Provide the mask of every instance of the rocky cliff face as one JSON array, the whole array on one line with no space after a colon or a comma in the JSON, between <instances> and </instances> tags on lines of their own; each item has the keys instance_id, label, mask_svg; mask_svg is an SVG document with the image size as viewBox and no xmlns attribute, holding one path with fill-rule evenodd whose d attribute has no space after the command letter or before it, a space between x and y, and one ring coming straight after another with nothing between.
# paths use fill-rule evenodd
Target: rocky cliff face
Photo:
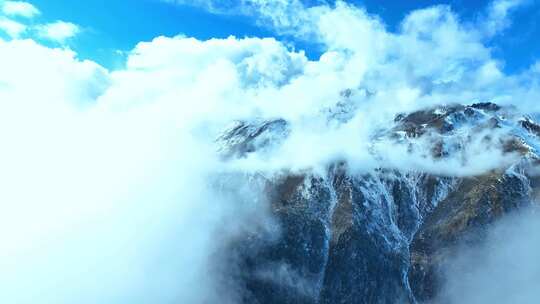
<instances>
[{"instance_id":1,"label":"rocky cliff face","mask_svg":"<svg viewBox=\"0 0 540 304\"><path fill-rule=\"evenodd\" d=\"M229 248L237 260L237 276L245 303L423 303L434 299L441 287L443 267L458 246L481 241L491 223L506 214L529 205L534 201L539 184L537 178L531 173L538 160L536 145L540 128L532 118L516 114L514 110L487 103L466 106L459 105L435 108L397 116L392 126L378 133L373 141L390 140L397 146L406 146L409 153L419 153L431 161L442 162L470 153L468 146L478 141L513 157L512 162L484 172L464 175L381 166L368 172L352 172L343 161L327 165L326 172L282 173L274 177L252 176L249 180L262 190L271 207L271 211L280 229L279 236L271 239L264 233L253 233L234 241ZM218 139L224 159L241 158L279 143L289 135L288 121L280 119L268 121L239 122Z\"/></svg>"}]
</instances>

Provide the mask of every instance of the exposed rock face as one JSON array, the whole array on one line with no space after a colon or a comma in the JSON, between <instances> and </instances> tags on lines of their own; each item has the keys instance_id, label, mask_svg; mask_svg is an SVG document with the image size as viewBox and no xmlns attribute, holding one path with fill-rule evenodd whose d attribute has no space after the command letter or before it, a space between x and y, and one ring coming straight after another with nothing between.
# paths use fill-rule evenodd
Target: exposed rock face
<instances>
[{"instance_id":1,"label":"exposed rock face","mask_svg":"<svg viewBox=\"0 0 540 304\"><path fill-rule=\"evenodd\" d=\"M262 150L271 146L279 144L281 140L287 136L289 132L288 126L286 121L282 119L278 119L274 120L268 120L256 121L249 124L239 121L235 122L233 126L217 139L220 144L219 151L223 157L227 158L236 157L242 157L249 153Z\"/></svg>"},{"instance_id":2,"label":"exposed rock face","mask_svg":"<svg viewBox=\"0 0 540 304\"><path fill-rule=\"evenodd\" d=\"M474 136L485 136L484 140L500 146L502 151L519 155L514 165L470 177L446 176L420 171L403 171L393 168L380 168L371 172L355 174L348 171L343 163L331 164L325 174L308 172L294 175L285 173L275 178L258 178L271 205L272 212L281 228L280 236L270 242L264 235L254 233L232 245L239 262L239 280L244 290L244 302L249 303L413 303L428 301L435 297L441 285L441 271L457 246L481 240L490 224L506 214L530 204L538 189L538 181L528 176L527 171L537 160L535 144L540 127L530 118L516 117L495 104L484 103L468 106L443 107L396 116L395 125L382 135L415 149L414 138L430 137L430 157L441 159L462 151ZM287 121L275 120L252 125L241 123L220 138L220 142L227 157L241 157L270 145L268 138L284 139L288 133ZM505 132L497 137L481 131L504 128ZM463 133L465 127L473 132Z\"/></svg>"}]
</instances>

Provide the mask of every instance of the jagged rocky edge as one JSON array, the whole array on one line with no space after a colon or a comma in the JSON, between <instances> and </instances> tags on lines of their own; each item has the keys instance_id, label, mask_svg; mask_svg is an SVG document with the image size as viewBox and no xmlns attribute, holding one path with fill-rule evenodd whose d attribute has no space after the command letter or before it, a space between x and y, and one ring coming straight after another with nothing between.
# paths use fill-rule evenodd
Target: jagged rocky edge
<instances>
[{"instance_id":1,"label":"jagged rocky edge","mask_svg":"<svg viewBox=\"0 0 540 304\"><path fill-rule=\"evenodd\" d=\"M426 216L461 182L459 177L434 176L421 172L403 172L382 168L355 177L346 172L343 164L337 163L330 166L324 175L308 172L298 176L289 176L287 172L269 176L258 174L242 176L247 183L256 183L261 192L266 194L275 214L283 214L297 208L307 216L320 222L324 231L324 243L321 247L322 261L318 272L296 273L296 280L305 280L301 287L311 286L309 291L294 292L295 286L287 286L271 295L251 295L262 304L261 298L286 302L298 302L299 298L304 299L306 303L323 303L335 301L325 283L332 244L338 236L340 220L336 214L341 212L340 202L347 193L350 197L353 192L344 188L354 187L362 196L362 202L371 217L363 227L375 238L381 238L390 251L402 251L406 256L413 237ZM540 126L530 117L516 115L515 109L502 108L489 102L465 106L458 105L438 107L405 115L398 115L394 121L395 125L384 132L380 132L374 140L391 138L397 144L413 145L415 140L424 137L437 137L440 141L435 141L430 156L441 159L462 148L470 136L459 132L464 126L485 129L505 128L507 136L499 143L506 152L517 152L523 156L519 162L506 169L506 173L521 176L526 183L523 172L530 163L537 161L537 140L540 133ZM224 159L239 158L277 145L287 137L290 131L288 123L282 119L269 120L257 120L250 122L237 122L218 138L219 152ZM407 261L401 271L401 284L405 295L395 295L415 303L415 297L409 285ZM398 183L410 197L401 203L409 206L399 206L393 192ZM252 284L251 293L257 293L256 289L266 287L276 282ZM405 220L398 215L396 209L405 210L412 214ZM426 179L435 184L430 195L426 195ZM244 276L243 280L265 280L270 278L257 278L257 273L250 273L254 278ZM282 197L288 192L281 188L292 186L293 190L287 189L296 198ZM374 303L385 303L389 301L374 299ZM342 187L344 180L348 186ZM288 292L287 287L294 291Z\"/></svg>"}]
</instances>

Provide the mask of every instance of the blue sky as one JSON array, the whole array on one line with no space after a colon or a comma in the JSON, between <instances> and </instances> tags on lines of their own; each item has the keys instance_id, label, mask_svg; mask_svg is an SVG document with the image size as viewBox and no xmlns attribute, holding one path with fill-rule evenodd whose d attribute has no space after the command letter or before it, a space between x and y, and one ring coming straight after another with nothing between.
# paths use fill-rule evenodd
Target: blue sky
<instances>
[{"instance_id":1,"label":"blue sky","mask_svg":"<svg viewBox=\"0 0 540 304\"><path fill-rule=\"evenodd\" d=\"M204 9L186 5L177 5L158 0L105 0L83 1L45 0L36 0L31 2L44 13L38 18L49 20L66 20L82 26L83 32L70 42L70 46L82 57L92 59L112 69L121 66L124 58L114 50L131 50L139 41L147 41L159 35L171 36L182 34L200 39L221 38L233 35L238 37L251 36L261 37L276 36L270 29L256 25L254 18L228 14L213 14ZM528 68L540 55L540 27L537 23L540 18L540 4L533 0L524 7L513 12L511 27L496 36L488 45L492 48L494 57L505 62L504 69L509 74ZM448 4L465 21L473 21L481 16L489 1L485 0L468 1L464 0L447 1L431 0L399 1L350 0L349 3L365 7L368 12L380 16L390 31L395 31L404 16L412 10L439 4ZM317 46L287 37L277 37L292 42L300 49L305 49L310 58L318 58L320 51Z\"/></svg>"}]
</instances>

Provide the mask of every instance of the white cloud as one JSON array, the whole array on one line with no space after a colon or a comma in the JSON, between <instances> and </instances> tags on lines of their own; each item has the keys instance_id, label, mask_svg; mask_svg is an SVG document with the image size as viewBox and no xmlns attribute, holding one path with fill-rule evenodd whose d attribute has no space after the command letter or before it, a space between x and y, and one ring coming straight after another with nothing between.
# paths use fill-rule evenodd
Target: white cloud
<instances>
[{"instance_id":1,"label":"white cloud","mask_svg":"<svg viewBox=\"0 0 540 304\"><path fill-rule=\"evenodd\" d=\"M37 32L38 36L42 38L60 43L65 43L69 39L75 37L80 31L80 27L77 25L69 22L61 21L57 21L55 22L42 25L37 27Z\"/></svg>"},{"instance_id":2,"label":"white cloud","mask_svg":"<svg viewBox=\"0 0 540 304\"><path fill-rule=\"evenodd\" d=\"M510 18L510 14L518 8L526 5L529 2L526 0L497 0L490 3L485 19L481 25L485 35L492 36L500 32L509 27L511 23Z\"/></svg>"},{"instance_id":3,"label":"white cloud","mask_svg":"<svg viewBox=\"0 0 540 304\"><path fill-rule=\"evenodd\" d=\"M7 34L12 38L17 38L27 30L27 26L23 24L13 20L3 17L0 16L0 30L4 31Z\"/></svg>"},{"instance_id":4,"label":"white cloud","mask_svg":"<svg viewBox=\"0 0 540 304\"><path fill-rule=\"evenodd\" d=\"M531 65L530 70L534 73L540 73L540 60L537 61Z\"/></svg>"},{"instance_id":5,"label":"white cloud","mask_svg":"<svg viewBox=\"0 0 540 304\"><path fill-rule=\"evenodd\" d=\"M107 87L109 79L108 72L94 62L88 61L79 62L75 59L76 55L74 52L65 50L48 48L41 46L33 40L27 39L0 43L0 64L3 68L0 74L0 80L9 90L3 88L2 93L17 92L22 95L17 98L24 100L25 105L32 103L32 108L57 108L66 106L63 102L71 101L83 104L94 101ZM32 87L34 91L25 91L25 87ZM38 90L40 98L34 95Z\"/></svg>"},{"instance_id":6,"label":"white cloud","mask_svg":"<svg viewBox=\"0 0 540 304\"><path fill-rule=\"evenodd\" d=\"M241 226L243 213L258 217L262 209L251 199L246 208L237 206L240 196L228 203L224 194L212 194L209 177L222 170L214 151L212 135L195 131L208 121L208 111L228 105L219 103L229 79L220 86L220 76L228 76L228 60L244 66L244 76L256 85L284 79L261 76L267 66L258 64L266 59L288 60L287 53L281 44L273 40L217 40L207 43L195 40L160 38L153 43L141 44L133 53L126 70L111 73L91 61L78 61L72 51L44 47L31 40L0 41L0 99L8 101L0 104L0 132L3 148L0 164L4 169L0 174L0 184L9 189L0 193L0 267L0 283L7 291L1 295L2 301L13 303L34 303L37 297L41 303L81 303L168 303L172 300L189 303L233 301L235 295L218 284L219 274L213 273L211 256L221 244L212 234L220 230L220 239L225 240L235 225L220 226L229 215ZM180 70L188 53L199 65L186 66L187 74ZM224 113L211 115L218 126L231 117ZM258 53L267 47L271 50L266 56ZM172 65L163 65L160 56ZM194 77L188 75L200 69ZM276 55L283 51L283 59ZM250 195L257 194L250 188Z\"/></svg>"},{"instance_id":7,"label":"white cloud","mask_svg":"<svg viewBox=\"0 0 540 304\"><path fill-rule=\"evenodd\" d=\"M34 6L30 3L22 1L5 1L2 3L0 3L2 10L5 15L12 16L17 16L29 18L35 17L35 16L40 14L40 11Z\"/></svg>"}]
</instances>

